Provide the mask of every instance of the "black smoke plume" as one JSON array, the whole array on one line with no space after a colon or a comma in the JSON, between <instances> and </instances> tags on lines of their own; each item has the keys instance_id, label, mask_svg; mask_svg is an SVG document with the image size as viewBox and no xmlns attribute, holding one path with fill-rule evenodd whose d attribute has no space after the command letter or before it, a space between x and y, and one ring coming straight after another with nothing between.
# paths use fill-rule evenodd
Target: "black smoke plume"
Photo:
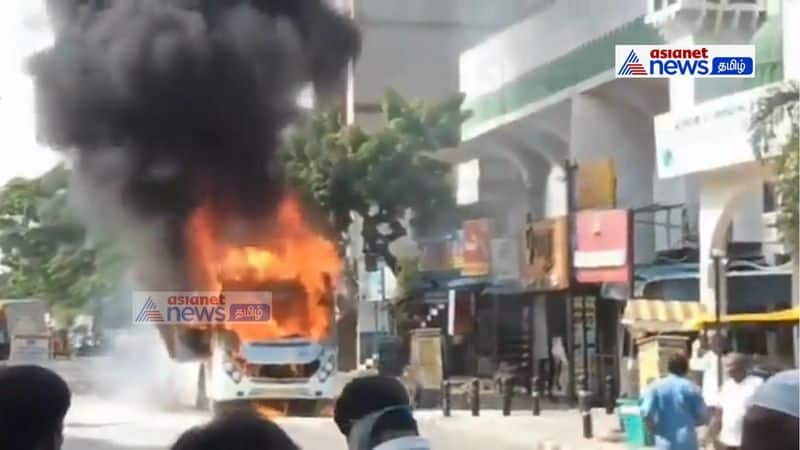
<instances>
[{"instance_id":1,"label":"black smoke plume","mask_svg":"<svg viewBox=\"0 0 800 450\"><path fill-rule=\"evenodd\" d=\"M29 69L35 84L38 138L44 143L69 155L74 169L74 189L89 218L98 219L119 236L136 242L140 265L147 266L147 259L161 262L152 270L172 279L184 253L183 228L187 219L199 205L211 205L216 213L229 217L258 218L268 216L282 194L281 172L274 159L281 132L295 116L298 91L309 83L321 94L339 82L348 62L357 56L360 49L359 33L350 21L319 0L48 0L48 10L55 33L55 45L31 57Z\"/></svg>"}]
</instances>

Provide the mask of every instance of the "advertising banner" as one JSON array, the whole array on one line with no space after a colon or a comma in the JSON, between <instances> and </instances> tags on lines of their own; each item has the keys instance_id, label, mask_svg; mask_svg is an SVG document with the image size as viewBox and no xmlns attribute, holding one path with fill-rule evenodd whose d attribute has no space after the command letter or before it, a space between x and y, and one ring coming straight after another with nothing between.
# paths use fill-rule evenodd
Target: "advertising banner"
<instances>
[{"instance_id":1,"label":"advertising banner","mask_svg":"<svg viewBox=\"0 0 800 450\"><path fill-rule=\"evenodd\" d=\"M491 252L490 247L491 229L489 219L484 219L466 220L463 225L464 236L463 263L462 274L465 276L485 276L489 274L490 270Z\"/></svg>"},{"instance_id":2,"label":"advertising banner","mask_svg":"<svg viewBox=\"0 0 800 450\"><path fill-rule=\"evenodd\" d=\"M492 279L495 281L504 281L519 280L520 274L519 247L514 240L507 238L496 238L491 240L491 261Z\"/></svg>"}]
</instances>

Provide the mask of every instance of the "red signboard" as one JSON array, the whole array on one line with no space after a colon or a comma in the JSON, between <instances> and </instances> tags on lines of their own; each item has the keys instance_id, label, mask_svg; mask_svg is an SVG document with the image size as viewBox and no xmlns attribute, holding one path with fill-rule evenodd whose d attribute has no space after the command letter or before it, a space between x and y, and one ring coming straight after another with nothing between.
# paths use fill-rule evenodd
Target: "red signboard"
<instances>
[{"instance_id":1,"label":"red signboard","mask_svg":"<svg viewBox=\"0 0 800 450\"><path fill-rule=\"evenodd\" d=\"M632 279L632 216L629 210L586 210L577 213L575 217L575 225L576 247L573 260L576 280L582 283L602 283L609 282L630 283Z\"/></svg>"},{"instance_id":2,"label":"red signboard","mask_svg":"<svg viewBox=\"0 0 800 450\"><path fill-rule=\"evenodd\" d=\"M491 253L490 250L490 240L491 236L490 223L488 219L476 219L463 222L464 242L462 253L463 261L462 274L465 276L484 276L489 274Z\"/></svg>"}]
</instances>

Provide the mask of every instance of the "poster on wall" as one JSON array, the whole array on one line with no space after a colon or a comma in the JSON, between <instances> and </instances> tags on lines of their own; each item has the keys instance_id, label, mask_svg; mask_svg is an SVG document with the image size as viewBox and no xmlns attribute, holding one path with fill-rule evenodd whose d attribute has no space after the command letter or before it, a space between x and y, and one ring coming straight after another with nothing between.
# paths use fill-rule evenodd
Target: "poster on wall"
<instances>
[{"instance_id":1,"label":"poster on wall","mask_svg":"<svg viewBox=\"0 0 800 450\"><path fill-rule=\"evenodd\" d=\"M463 251L464 245L464 234L463 230L457 230L452 236L449 243L450 249L450 268L459 270L463 269L464 263Z\"/></svg>"},{"instance_id":2,"label":"poster on wall","mask_svg":"<svg viewBox=\"0 0 800 450\"><path fill-rule=\"evenodd\" d=\"M420 250L420 254L418 264L418 270L425 272L443 271L449 269L449 254L448 242L442 240L440 241L433 241L423 242L419 244Z\"/></svg>"},{"instance_id":3,"label":"poster on wall","mask_svg":"<svg viewBox=\"0 0 800 450\"><path fill-rule=\"evenodd\" d=\"M482 219L468 220L463 223L464 241L464 245L462 253L463 261L462 274L465 276L485 276L489 274L490 270L490 260L491 256L490 245L491 230L489 219Z\"/></svg>"},{"instance_id":4,"label":"poster on wall","mask_svg":"<svg viewBox=\"0 0 800 450\"><path fill-rule=\"evenodd\" d=\"M595 376L593 367L597 350L597 330L596 307L596 301L594 297L588 296L586 297L575 297L573 309L573 330L575 338L575 357L576 377L586 373L590 378ZM586 350L586 357L589 365L588 369L584 367L584 347ZM585 336L584 333L584 322L585 324Z\"/></svg>"},{"instance_id":5,"label":"poster on wall","mask_svg":"<svg viewBox=\"0 0 800 450\"><path fill-rule=\"evenodd\" d=\"M520 276L519 248L514 240L507 238L496 238L491 240L491 261L492 279L497 282L518 280Z\"/></svg>"}]
</instances>

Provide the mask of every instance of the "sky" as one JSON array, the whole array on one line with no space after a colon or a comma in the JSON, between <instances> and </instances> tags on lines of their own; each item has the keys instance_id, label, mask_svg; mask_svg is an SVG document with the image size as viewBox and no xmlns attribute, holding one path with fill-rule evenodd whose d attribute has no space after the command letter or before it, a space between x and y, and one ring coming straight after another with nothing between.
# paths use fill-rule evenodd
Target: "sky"
<instances>
[{"instance_id":1,"label":"sky","mask_svg":"<svg viewBox=\"0 0 800 450\"><path fill-rule=\"evenodd\" d=\"M32 84L30 78L25 74L23 66L26 57L38 49L50 45L52 39L46 17L43 0L0 0L0 30L4 35L0 42L0 155L0 185L4 185L8 180L20 176L30 177L39 175L57 163L60 157L54 152L36 143Z\"/></svg>"}]
</instances>

